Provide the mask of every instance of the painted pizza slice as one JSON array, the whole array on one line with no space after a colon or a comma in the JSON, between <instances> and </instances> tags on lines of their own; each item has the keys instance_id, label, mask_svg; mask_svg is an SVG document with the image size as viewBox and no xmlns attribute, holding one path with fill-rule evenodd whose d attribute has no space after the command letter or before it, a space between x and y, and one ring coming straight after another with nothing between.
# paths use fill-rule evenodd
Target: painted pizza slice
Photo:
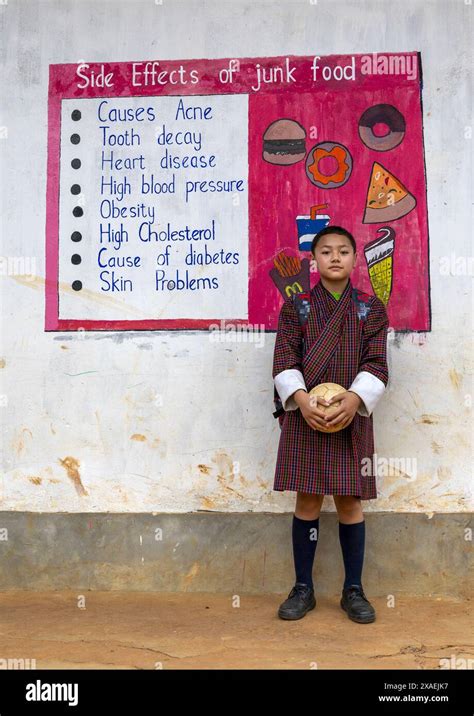
<instances>
[{"instance_id":1,"label":"painted pizza slice","mask_svg":"<svg viewBox=\"0 0 474 716\"><path fill-rule=\"evenodd\" d=\"M374 162L367 194L366 205L363 223L376 223L393 221L404 216L414 209L417 203L415 198L399 180L395 176L379 163Z\"/></svg>"}]
</instances>

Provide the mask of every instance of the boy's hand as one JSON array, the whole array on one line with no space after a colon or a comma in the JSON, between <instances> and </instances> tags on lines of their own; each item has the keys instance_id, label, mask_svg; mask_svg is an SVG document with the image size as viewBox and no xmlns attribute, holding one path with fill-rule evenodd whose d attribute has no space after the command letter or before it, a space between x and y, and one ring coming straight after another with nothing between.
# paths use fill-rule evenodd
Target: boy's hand
<instances>
[{"instance_id":1,"label":"boy's hand","mask_svg":"<svg viewBox=\"0 0 474 716\"><path fill-rule=\"evenodd\" d=\"M318 429L325 426L327 422L325 414L317 405L329 405L329 403L322 398L314 395L310 396L306 391L299 390L294 393L294 398L299 407L304 418L310 427L314 429Z\"/></svg>"},{"instance_id":2,"label":"boy's hand","mask_svg":"<svg viewBox=\"0 0 474 716\"><path fill-rule=\"evenodd\" d=\"M355 393L351 391L347 391L343 393L342 392L332 397L328 402L329 405L340 402L336 414L335 412L331 419L324 423L329 426L333 426L342 424L342 428L347 427L352 421L362 401L362 399Z\"/></svg>"}]
</instances>

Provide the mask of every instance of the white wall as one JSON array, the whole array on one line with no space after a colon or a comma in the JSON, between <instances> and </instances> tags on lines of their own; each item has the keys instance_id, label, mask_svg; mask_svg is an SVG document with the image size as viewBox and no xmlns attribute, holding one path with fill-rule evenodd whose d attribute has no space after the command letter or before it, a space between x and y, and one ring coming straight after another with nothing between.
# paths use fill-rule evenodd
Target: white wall
<instances>
[{"instance_id":1,"label":"white wall","mask_svg":"<svg viewBox=\"0 0 474 716\"><path fill-rule=\"evenodd\" d=\"M155 2L10 0L1 6L2 104L0 124L8 127L8 137L2 140L2 256L28 256L36 259L37 277L32 281L18 275L2 275L2 305L3 443L2 510L55 511L289 511L294 507L294 493L275 493L272 488L279 429L273 418L271 366L275 334L267 334L265 345L210 343L207 332L44 333L44 260L48 67L49 63L146 60L412 51L421 50L424 76L423 103L429 215L432 332L398 335L390 343L391 384L375 413L377 455L418 461L416 477L403 473L378 478L380 497L364 504L367 511L463 512L472 509L472 343L472 275L442 275L439 258L452 254L465 258L472 253L471 232L472 142L465 127L471 126L470 31L474 9L462 0L383 2L255 2Z\"/></svg>"}]
</instances>

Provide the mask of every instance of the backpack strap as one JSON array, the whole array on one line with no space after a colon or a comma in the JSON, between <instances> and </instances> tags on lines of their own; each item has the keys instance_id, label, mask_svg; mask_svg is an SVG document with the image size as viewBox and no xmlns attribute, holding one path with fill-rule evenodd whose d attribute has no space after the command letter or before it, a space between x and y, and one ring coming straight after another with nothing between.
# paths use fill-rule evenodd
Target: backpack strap
<instances>
[{"instance_id":1,"label":"backpack strap","mask_svg":"<svg viewBox=\"0 0 474 716\"><path fill-rule=\"evenodd\" d=\"M302 349L304 355L304 352L307 324L310 312L311 304L311 299L310 292L300 292L292 295L292 301L296 311L302 332Z\"/></svg>"},{"instance_id":2,"label":"backpack strap","mask_svg":"<svg viewBox=\"0 0 474 716\"><path fill-rule=\"evenodd\" d=\"M358 288L353 287L352 292L352 300L356 306L358 318L364 322L365 322L369 314L371 309L372 297L368 294L357 289Z\"/></svg>"}]
</instances>

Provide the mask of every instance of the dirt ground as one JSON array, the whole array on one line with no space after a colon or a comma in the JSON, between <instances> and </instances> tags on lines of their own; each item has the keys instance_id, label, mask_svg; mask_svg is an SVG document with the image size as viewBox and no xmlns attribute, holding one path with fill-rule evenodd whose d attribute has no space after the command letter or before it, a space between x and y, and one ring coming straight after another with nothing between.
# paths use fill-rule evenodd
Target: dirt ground
<instances>
[{"instance_id":1,"label":"dirt ground","mask_svg":"<svg viewBox=\"0 0 474 716\"><path fill-rule=\"evenodd\" d=\"M440 659L474 659L474 625L471 602L432 597L397 597L392 608L384 598L369 598L378 612L376 622L367 625L351 622L339 606L339 597L317 598L317 607L300 620L291 622L278 619L276 610L287 594L253 595L232 595L196 593L85 592L82 596L76 592L12 592L0 593L0 658L5 659L36 659L35 668L110 669L304 669L308 668L329 669L413 669L440 668Z\"/></svg>"}]
</instances>

